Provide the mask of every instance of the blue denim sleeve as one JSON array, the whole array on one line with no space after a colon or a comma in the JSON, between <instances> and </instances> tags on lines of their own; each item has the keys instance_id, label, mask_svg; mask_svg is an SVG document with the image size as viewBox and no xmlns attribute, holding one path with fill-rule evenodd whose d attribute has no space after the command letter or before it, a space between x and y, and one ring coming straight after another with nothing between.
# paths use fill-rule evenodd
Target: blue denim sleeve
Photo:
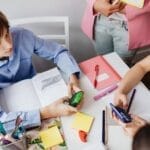
<instances>
[{"instance_id":1,"label":"blue denim sleeve","mask_svg":"<svg viewBox=\"0 0 150 150\"><path fill-rule=\"evenodd\" d=\"M75 74L79 77L80 70L77 63L73 57L70 53L69 50L64 47L56 42L48 40L44 40L40 38L33 35L34 37L35 46L34 49L34 53L48 60L52 60L58 67L62 72L66 74L67 78L69 78L71 74Z\"/></svg>"}]
</instances>

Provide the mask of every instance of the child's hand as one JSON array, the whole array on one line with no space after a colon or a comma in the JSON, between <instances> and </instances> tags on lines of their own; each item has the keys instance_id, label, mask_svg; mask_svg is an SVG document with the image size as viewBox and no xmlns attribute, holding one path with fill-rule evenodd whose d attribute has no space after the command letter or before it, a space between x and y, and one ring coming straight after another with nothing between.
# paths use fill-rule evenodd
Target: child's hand
<instances>
[{"instance_id":1,"label":"child's hand","mask_svg":"<svg viewBox=\"0 0 150 150\"><path fill-rule=\"evenodd\" d=\"M61 98L49 105L41 109L41 118L44 119L50 118L63 116L68 115L70 115L78 111L77 110L77 109L65 103L66 102L70 101L69 100L69 99L68 97L64 97L62 98Z\"/></svg>"},{"instance_id":2,"label":"child's hand","mask_svg":"<svg viewBox=\"0 0 150 150\"><path fill-rule=\"evenodd\" d=\"M122 126L124 130L127 134L128 135L132 137L133 137L138 130L145 125L146 125L147 122L145 122L147 121L135 115L131 115L132 119L132 122L128 123L124 123L117 118L116 117L114 114L113 118L118 124Z\"/></svg>"},{"instance_id":3,"label":"child's hand","mask_svg":"<svg viewBox=\"0 0 150 150\"><path fill-rule=\"evenodd\" d=\"M71 97L72 97L72 94L82 90L80 89L79 85L79 81L76 76L77 75L72 74L70 77L68 85L68 96Z\"/></svg>"},{"instance_id":4,"label":"child's hand","mask_svg":"<svg viewBox=\"0 0 150 150\"><path fill-rule=\"evenodd\" d=\"M115 0L114 3L113 1L111 5L110 0L97 0L96 2L95 0L94 7L94 11L95 13L99 13L99 12L105 16L109 16L114 13L116 12L120 12L125 6L123 3L118 0Z\"/></svg>"},{"instance_id":5,"label":"child's hand","mask_svg":"<svg viewBox=\"0 0 150 150\"><path fill-rule=\"evenodd\" d=\"M124 94L118 91L115 93L114 104L116 106L118 106L126 110L128 106L127 99L127 95Z\"/></svg>"},{"instance_id":6,"label":"child's hand","mask_svg":"<svg viewBox=\"0 0 150 150\"><path fill-rule=\"evenodd\" d=\"M76 75L72 74L69 81L68 86L68 94L69 98L71 98L73 94L77 92L82 91L80 88L79 84L79 80L77 79ZM78 104L76 108L79 110L82 106L83 104L83 100L81 100L80 104Z\"/></svg>"}]
</instances>

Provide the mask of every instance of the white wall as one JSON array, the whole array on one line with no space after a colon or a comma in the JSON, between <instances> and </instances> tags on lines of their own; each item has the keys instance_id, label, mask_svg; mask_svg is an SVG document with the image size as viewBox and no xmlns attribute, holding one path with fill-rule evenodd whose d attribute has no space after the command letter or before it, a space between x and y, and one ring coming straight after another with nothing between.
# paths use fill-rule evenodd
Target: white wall
<instances>
[{"instance_id":1,"label":"white wall","mask_svg":"<svg viewBox=\"0 0 150 150\"><path fill-rule=\"evenodd\" d=\"M86 4L86 0L1 0L0 6L0 10L4 12L10 20L11 19L32 16L45 16L43 15L50 16L69 16L70 30L70 49L72 53L78 62L82 61L95 55L91 42L82 32L80 28L81 21L84 10Z\"/></svg>"}]
</instances>

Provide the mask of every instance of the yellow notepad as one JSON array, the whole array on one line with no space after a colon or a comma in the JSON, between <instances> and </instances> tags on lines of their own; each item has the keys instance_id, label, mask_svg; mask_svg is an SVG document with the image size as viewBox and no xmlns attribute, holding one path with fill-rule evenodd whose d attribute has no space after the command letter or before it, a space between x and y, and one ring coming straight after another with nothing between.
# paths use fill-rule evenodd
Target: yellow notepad
<instances>
[{"instance_id":1,"label":"yellow notepad","mask_svg":"<svg viewBox=\"0 0 150 150\"><path fill-rule=\"evenodd\" d=\"M81 112L77 112L75 115L72 125L72 128L79 130L86 131L84 132L89 132L90 129L93 122L94 117L91 116L87 114Z\"/></svg>"},{"instance_id":2,"label":"yellow notepad","mask_svg":"<svg viewBox=\"0 0 150 150\"><path fill-rule=\"evenodd\" d=\"M63 139L57 126L54 126L46 130L40 132L39 134L43 143L43 144L45 148L46 149L61 143L63 142Z\"/></svg>"},{"instance_id":3,"label":"yellow notepad","mask_svg":"<svg viewBox=\"0 0 150 150\"><path fill-rule=\"evenodd\" d=\"M121 1L130 5L135 6L141 8L144 6L144 0L121 0Z\"/></svg>"}]
</instances>

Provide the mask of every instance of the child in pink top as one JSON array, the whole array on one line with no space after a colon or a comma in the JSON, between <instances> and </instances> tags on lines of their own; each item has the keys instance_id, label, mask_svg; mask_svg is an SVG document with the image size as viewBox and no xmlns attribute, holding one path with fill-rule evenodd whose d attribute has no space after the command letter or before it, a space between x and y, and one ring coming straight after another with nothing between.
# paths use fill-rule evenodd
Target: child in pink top
<instances>
[{"instance_id":1,"label":"child in pink top","mask_svg":"<svg viewBox=\"0 0 150 150\"><path fill-rule=\"evenodd\" d=\"M110 44L110 40L108 40L112 37L111 41L112 40L113 44L111 43L113 46L117 43L118 45L120 45L113 49L113 51L115 51L124 59L128 55L131 59L134 54L135 50L135 49L148 45L150 45L150 31L148 27L150 27L150 0L145 0L145 3L143 8L142 9L127 5L125 8L125 16L123 20L119 18L120 19L114 17L110 17L110 15L120 11L123 8L121 3L118 3L114 5L109 4L108 0L88 0L88 4L86 8L82 23L82 29L83 31L89 38L94 39L95 48L100 48L102 49L98 50L99 54L104 54L112 51L112 50L109 46ZM124 26L124 27L121 28L121 21ZM102 6L101 7L101 9L96 7L96 2L98 7ZM107 8L104 12L104 7ZM108 24L110 26L107 28ZM98 6L98 1L99 1L99 5ZM113 30L112 26L114 26ZM108 30L110 31L108 34ZM99 20L100 17L100 22ZM120 23L120 28L119 26ZM127 29L126 31L124 30ZM118 39L116 40L113 39Z\"/></svg>"}]
</instances>

